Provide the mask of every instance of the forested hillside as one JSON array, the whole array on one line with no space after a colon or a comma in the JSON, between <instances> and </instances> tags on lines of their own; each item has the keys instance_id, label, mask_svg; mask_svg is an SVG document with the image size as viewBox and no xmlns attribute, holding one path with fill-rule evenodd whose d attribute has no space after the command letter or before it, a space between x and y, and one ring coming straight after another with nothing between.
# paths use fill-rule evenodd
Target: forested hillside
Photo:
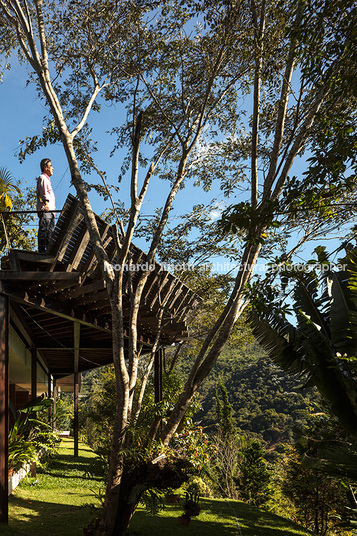
<instances>
[{"instance_id":1,"label":"forested hillside","mask_svg":"<svg viewBox=\"0 0 357 536\"><path fill-rule=\"evenodd\" d=\"M293 378L282 371L266 357L258 344L253 341L236 347L227 345L212 374L202 388L199 397L202 408L195 416L195 421L200 421L206 432L212 434L215 430L215 425L217 421L215 399L217 391L220 395L220 384L224 385L228 392L229 400L233 409L233 418L239 432L250 437L257 437L264 440L271 447L279 448L279 444L293 441L293 431L303 425L308 414L320 400L318 392L313 388L303 389L304 379L299 377ZM84 398L90 393L92 384L100 372L97 370L83 374L82 398ZM181 363L181 373L184 378L188 357Z\"/></svg>"},{"instance_id":2,"label":"forested hillside","mask_svg":"<svg viewBox=\"0 0 357 536\"><path fill-rule=\"evenodd\" d=\"M221 383L226 387L233 410L233 417L238 429L244 434L251 436L257 436L267 442L269 446L275 446L279 443L289 442L293 441L293 430L303 425L307 416L319 400L319 393L313 388L303 389L304 379L299 377L293 378L281 370L268 359L257 343L253 342L239 347L232 347L227 345L211 376L201 392L202 411L196 416L208 430L213 427L216 421L215 397Z\"/></svg>"}]
</instances>

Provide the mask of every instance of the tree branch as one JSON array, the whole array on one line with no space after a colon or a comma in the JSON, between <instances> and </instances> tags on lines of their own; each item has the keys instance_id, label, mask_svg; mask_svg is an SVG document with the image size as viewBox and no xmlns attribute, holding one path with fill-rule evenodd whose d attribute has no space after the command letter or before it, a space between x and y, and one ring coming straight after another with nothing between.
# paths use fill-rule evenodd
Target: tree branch
<instances>
[{"instance_id":1,"label":"tree branch","mask_svg":"<svg viewBox=\"0 0 357 536\"><path fill-rule=\"evenodd\" d=\"M78 124L70 134L73 139L77 134L78 134L85 124L90 111L100 91L108 84L104 83L101 85L97 84L94 89L90 99L89 100L85 110L82 116L82 118Z\"/></svg>"},{"instance_id":2,"label":"tree branch","mask_svg":"<svg viewBox=\"0 0 357 536\"><path fill-rule=\"evenodd\" d=\"M292 165L294 160L303 147L308 136L317 114L325 98L329 91L327 84L325 84L319 91L316 98L309 111L296 137L291 149L286 157L285 164L282 169L281 173L271 197L271 201L278 199L286 182L288 173Z\"/></svg>"},{"instance_id":3,"label":"tree branch","mask_svg":"<svg viewBox=\"0 0 357 536\"><path fill-rule=\"evenodd\" d=\"M259 133L260 105L261 72L263 60L263 56L265 23L265 0L262 5L259 29L258 24L255 2L252 0L252 10L254 26L255 44L255 71L254 82L253 105L252 143L251 166L251 203L252 207L256 207L258 200L258 173L257 166Z\"/></svg>"}]
</instances>

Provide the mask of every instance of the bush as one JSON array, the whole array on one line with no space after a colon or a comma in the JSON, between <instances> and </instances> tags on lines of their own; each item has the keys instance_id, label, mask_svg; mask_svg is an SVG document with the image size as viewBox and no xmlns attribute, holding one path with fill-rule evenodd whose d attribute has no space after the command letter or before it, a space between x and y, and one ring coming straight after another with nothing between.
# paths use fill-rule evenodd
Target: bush
<instances>
[{"instance_id":1,"label":"bush","mask_svg":"<svg viewBox=\"0 0 357 536\"><path fill-rule=\"evenodd\" d=\"M212 497L213 495L212 490L207 482L202 478L198 476L191 476L187 483L183 485L183 489L189 493L193 493L203 497Z\"/></svg>"}]
</instances>

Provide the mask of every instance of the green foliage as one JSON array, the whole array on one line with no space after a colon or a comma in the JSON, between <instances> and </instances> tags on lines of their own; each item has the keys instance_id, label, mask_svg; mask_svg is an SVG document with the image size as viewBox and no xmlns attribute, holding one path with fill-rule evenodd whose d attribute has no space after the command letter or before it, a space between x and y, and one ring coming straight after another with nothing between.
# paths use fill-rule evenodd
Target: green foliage
<instances>
[{"instance_id":1,"label":"green foliage","mask_svg":"<svg viewBox=\"0 0 357 536\"><path fill-rule=\"evenodd\" d=\"M73 145L77 156L69 160L70 168L75 170L78 158L82 171L89 173L93 163L89 154L95 150L89 127L85 127L80 135L66 136L66 131L80 124L93 91L102 88L106 100L114 104L126 104L128 112L121 115L126 119L113 131L117 136L116 148L130 148L124 162L123 174L129 169L136 116L142 118L141 142L145 150L137 159L142 168L160 154L161 160L154 173L172 187L181 170L183 181L177 183L177 189L192 178L207 191L217 173L224 191L230 194L242 178L245 187L257 183L256 199L233 206L229 225L258 249L265 239L265 227L273 228L281 223L272 211L269 196L279 196L295 157L317 143L312 126L317 110L326 104L325 111L335 112L336 91L331 96L327 90L338 78L334 63L347 59L346 51L348 39L337 40L337 34L321 33L321 20L325 21L326 13L312 25L306 23L305 16L309 14L310 4L291 1L264 3L264 7L251 2L207 2L190 4L170 2L164 4L140 3L82 2L75 0L69 4L49 3L44 8L45 21L51 22L51 32L43 32L48 38L48 54L56 82L55 93L59 100L51 103L52 87L45 95L53 113L58 109L58 102L64 106L66 126L61 133L55 129L65 121L61 114L46 121L43 136L27 139L21 157L61 138L69 156ZM160 443L147 450L148 426L166 420L184 387L180 386L159 404L155 404L150 384L139 420L127 428L127 450L122 454L129 467L161 448ZM102 378L103 393L97 390L87 418L87 434L98 451L108 452L116 397L112 391L112 378ZM190 357L195 357L214 321L212 313L207 307L197 323L198 342L189 347ZM245 100L257 103L248 123L241 105ZM38 35L38 25L22 34L23 40L34 34L34 41L26 50L33 51ZM264 98L254 92L254 99L246 99L254 79ZM302 31L294 37L294 27L300 29L302 19L312 35L312 39ZM290 84L288 73L290 65L297 68L295 84ZM349 191L343 181L338 191L331 188L333 195L340 196ZM306 316L301 319L307 328L307 340L314 327ZM40 76L46 76L46 60L36 65ZM150 235L154 235L161 216L159 207ZM83 184L74 173L72 178L84 197ZM279 420L278 412L272 407L267 420ZM190 452L192 439L197 443L195 435L188 431L187 447ZM333 62L325 66L321 58L326 51ZM291 102L284 102L285 87L280 82L286 83L286 93L291 92ZM39 78L37 87L48 88L49 82ZM221 299L214 312L223 312L225 302ZM186 32L197 19L205 24ZM259 132L245 133L252 123ZM175 380L169 374L165 381L174 386ZM178 241L177 251L182 245L189 250L186 242ZM124 410L124 397L116 415ZM200 253L197 240L194 248L196 256ZM234 300L238 303L243 297L238 292ZM332 21L336 21L336 9L334 5ZM37 2L36 9L40 14L42 4ZM322 87L324 99L317 98ZM263 199L262 205L256 209L258 199ZM346 110L354 109L348 100ZM96 101L92 109L100 111ZM30 3L29 14L36 7ZM257 180L252 175L259 169ZM305 191L303 181L298 188ZM304 74L297 86L300 72ZM9 17L9 26L15 18ZM29 63L35 65L35 56Z\"/></svg>"},{"instance_id":2,"label":"green foliage","mask_svg":"<svg viewBox=\"0 0 357 536\"><path fill-rule=\"evenodd\" d=\"M38 454L46 456L53 454L59 441L57 434L53 431L52 426L41 420L41 413L46 412L53 403L53 399L45 399L42 394L41 396L30 402L20 409L18 416L9 434L9 469L18 470L25 464L34 461L38 462Z\"/></svg>"},{"instance_id":3,"label":"green foliage","mask_svg":"<svg viewBox=\"0 0 357 536\"><path fill-rule=\"evenodd\" d=\"M216 391L216 407L218 420L217 431L211 440L216 450L214 457L211 459L209 467L209 475L215 486L217 492L224 497L233 498L237 498L236 480L239 470L239 463L242 449L245 443L244 437L239 437L233 423L232 407L229 400L227 391L224 385L220 383L220 388L222 399L221 401Z\"/></svg>"},{"instance_id":4,"label":"green foliage","mask_svg":"<svg viewBox=\"0 0 357 536\"><path fill-rule=\"evenodd\" d=\"M239 496L243 501L256 506L264 506L269 500L271 496L271 490L270 486L271 478L271 473L267 467L267 463L265 459L266 452L260 442L256 440L251 442L243 449L241 458L239 462L239 475L237 481Z\"/></svg>"},{"instance_id":5,"label":"green foliage","mask_svg":"<svg viewBox=\"0 0 357 536\"><path fill-rule=\"evenodd\" d=\"M212 497L212 490L209 484L209 479L197 475L193 475L189 478L188 482L183 485L182 488L189 493L195 493L202 497Z\"/></svg>"},{"instance_id":6,"label":"green foliage","mask_svg":"<svg viewBox=\"0 0 357 536\"><path fill-rule=\"evenodd\" d=\"M70 430L72 426L73 412L74 414L73 405L73 394L67 393L61 393L56 402L56 415L54 416L56 423L56 428L61 431Z\"/></svg>"},{"instance_id":7,"label":"green foliage","mask_svg":"<svg viewBox=\"0 0 357 536\"><path fill-rule=\"evenodd\" d=\"M16 181L7 169L3 167L0 170L0 211L4 213L0 217L0 254L8 246L13 248L30 249L34 249L34 234L25 227L33 220L33 216L29 215L9 215L5 214L13 210L25 210L30 208L32 194L28 189L20 188L20 183Z\"/></svg>"},{"instance_id":8,"label":"green foliage","mask_svg":"<svg viewBox=\"0 0 357 536\"><path fill-rule=\"evenodd\" d=\"M201 507L199 503L199 494L196 492L191 492L186 492L185 498L183 506L184 511L187 516L190 517L198 516L201 510Z\"/></svg>"},{"instance_id":9,"label":"green foliage","mask_svg":"<svg viewBox=\"0 0 357 536\"><path fill-rule=\"evenodd\" d=\"M234 424L238 433L251 439L256 438L269 445L271 457L280 444L293 441L294 430L302 426L309 414L310 410L319 399L318 390L311 388L302 391L300 378L291 377L265 356L256 343L244 346L226 348L202 392L202 402L203 410L196 414L204 426L211 427L217 423L217 418L214 410L215 406L215 392L223 381L229 395L229 401L232 407L234 418Z\"/></svg>"},{"instance_id":10,"label":"green foliage","mask_svg":"<svg viewBox=\"0 0 357 536\"><path fill-rule=\"evenodd\" d=\"M8 466L9 470L17 471L21 468L28 463L38 461L38 455L37 450L35 446L31 441L27 441L24 437L11 435L9 439L9 443Z\"/></svg>"},{"instance_id":11,"label":"green foliage","mask_svg":"<svg viewBox=\"0 0 357 536\"><path fill-rule=\"evenodd\" d=\"M77 536L100 506L100 502L93 497L92 490L100 483L94 478L90 480L83 477L83 473L95 454L81 442L79 446L79 458L73 458L73 439L64 439L61 444L59 450L46 469L41 468L36 475L36 485L33 478L25 479L15 491L9 505L9 525L3 524L1 531L1 536L17 536L24 532L41 536L52 534L59 536ZM242 502L201 498L200 522L193 522L184 531L191 535L206 536L208 527L214 527L215 536L226 536L228 530L234 534L237 532L237 518L242 531L259 536L277 536L283 534L287 536L306 535L305 531L284 517L279 517ZM177 524L177 517L182 513L182 504L169 505L155 518L147 514L146 509L140 506L134 517L130 531L135 534L170 534L174 536L182 536L183 528Z\"/></svg>"},{"instance_id":12,"label":"green foliage","mask_svg":"<svg viewBox=\"0 0 357 536\"><path fill-rule=\"evenodd\" d=\"M172 442L172 447L179 455L188 459L193 465L196 471L200 472L209 461L212 455L214 455L214 449L210 443L208 435L203 431L203 427L198 425L192 421L193 420L189 418L184 421L180 431L175 433Z\"/></svg>"},{"instance_id":13,"label":"green foliage","mask_svg":"<svg viewBox=\"0 0 357 536\"><path fill-rule=\"evenodd\" d=\"M332 412L337 415L342 425L351 433L355 433L357 429L357 406L356 402L357 382L352 370L354 357L357 353L356 292L357 287L354 283L357 271L356 251L351 248L340 262L347 266L347 270L334 271L329 265L323 266L321 276L314 270L284 274L284 277L295 282L293 307L297 322L296 326L288 321L284 314L275 308L273 304L262 304L259 310L251 313L253 332L273 360L291 374L303 373L319 390L322 396L330 403ZM320 260L326 262L324 252L319 249Z\"/></svg>"},{"instance_id":14,"label":"green foliage","mask_svg":"<svg viewBox=\"0 0 357 536\"><path fill-rule=\"evenodd\" d=\"M92 381L91 390L81 405L79 418L80 422L81 432L84 436L93 450L99 455L109 456L111 436L113 425L113 417L115 410L115 378L113 366L107 366L97 371Z\"/></svg>"},{"instance_id":15,"label":"green foliage","mask_svg":"<svg viewBox=\"0 0 357 536\"><path fill-rule=\"evenodd\" d=\"M301 461L300 454L292 447L286 459L287 466L286 473L283 483L283 492L293 503L295 509L291 513L293 518L300 523L307 529L318 535L325 536L334 526L345 509L346 490L339 480L333 479L314 469L307 469Z\"/></svg>"},{"instance_id":16,"label":"green foliage","mask_svg":"<svg viewBox=\"0 0 357 536\"><path fill-rule=\"evenodd\" d=\"M225 437L230 435L234 433L233 412L232 406L229 401L228 394L227 390L221 382L220 388L222 399L222 403L216 390L216 402L217 408L218 426L222 436Z\"/></svg>"},{"instance_id":17,"label":"green foliage","mask_svg":"<svg viewBox=\"0 0 357 536\"><path fill-rule=\"evenodd\" d=\"M235 205L232 205L222 213L221 219L218 226L226 233L235 234L243 233L247 241L251 243L263 243L267 236L265 232L267 228L276 228L280 226L277 216L277 202L268 201L259 209L248 202L241 202Z\"/></svg>"},{"instance_id":18,"label":"green foliage","mask_svg":"<svg viewBox=\"0 0 357 536\"><path fill-rule=\"evenodd\" d=\"M0 210L3 211L8 210L12 211L12 201L10 195L12 194L19 193L19 188L14 182L14 180L10 172L6 168L2 167L0 170Z\"/></svg>"},{"instance_id":19,"label":"green foliage","mask_svg":"<svg viewBox=\"0 0 357 536\"><path fill-rule=\"evenodd\" d=\"M1 530L1 536L17 536L24 532L29 535L46 536L50 534L57 536L74 536L80 534L93 515L94 510L99 507L99 501L94 498L92 490L96 490L100 483L94 478L89 480L83 477L83 473L95 454L82 443L79 443L79 455L77 459L73 455L73 439L66 439L62 440L57 452L49 461L47 465L38 468L36 477L28 477L24 479L12 494L9 503L9 525L2 523Z\"/></svg>"},{"instance_id":20,"label":"green foliage","mask_svg":"<svg viewBox=\"0 0 357 536\"><path fill-rule=\"evenodd\" d=\"M129 427L129 433L131 438L130 447L122 453L129 464L152 459L163 453L169 456L171 451L176 456L182 457L189 461L197 472L201 470L213 452L208 437L204 432L202 427L192 421L192 414L201 408L195 399L194 399L185 419L179 430L175 433L169 448L165 449L159 441L146 443L153 417L164 420L173 407L181 388L181 382L176 374L164 375L163 382L164 400L155 404L154 387L151 379L145 393L142 410L137 425ZM97 454L107 457L109 453L113 423L113 414L115 406L115 378L113 366L108 366L97 372L96 376L91 375L91 389L87 395L87 399L81 410L80 420L83 433L90 445Z\"/></svg>"},{"instance_id":21,"label":"green foliage","mask_svg":"<svg viewBox=\"0 0 357 536\"><path fill-rule=\"evenodd\" d=\"M144 506L146 513L152 516L155 516L165 508L165 492L156 488L152 488L148 489L145 483L141 483L134 486L129 497L129 502L135 505L139 502Z\"/></svg>"}]
</instances>

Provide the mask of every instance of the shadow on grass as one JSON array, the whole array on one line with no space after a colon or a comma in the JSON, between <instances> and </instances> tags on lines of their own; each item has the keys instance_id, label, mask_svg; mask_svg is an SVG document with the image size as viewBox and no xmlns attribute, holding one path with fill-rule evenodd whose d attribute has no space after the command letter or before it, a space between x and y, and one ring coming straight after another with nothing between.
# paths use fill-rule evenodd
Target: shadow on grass
<instances>
[{"instance_id":1,"label":"shadow on grass","mask_svg":"<svg viewBox=\"0 0 357 536\"><path fill-rule=\"evenodd\" d=\"M37 469L39 474L46 474L54 477L67 478L82 478L87 473L91 463L88 458L82 457L75 458L69 455L61 455L61 458L52 459L47 467ZM90 479L99 481L103 478L99 475L92 475L91 473Z\"/></svg>"},{"instance_id":2,"label":"shadow on grass","mask_svg":"<svg viewBox=\"0 0 357 536\"><path fill-rule=\"evenodd\" d=\"M78 506L62 504L50 503L42 501L25 499L14 496L10 497L10 503L12 510L16 512L13 519L10 517L8 526L4 525L0 525L0 530L1 536L74 536L81 534L81 529L87 525L96 511L94 508L89 505Z\"/></svg>"},{"instance_id":3,"label":"shadow on grass","mask_svg":"<svg viewBox=\"0 0 357 536\"><path fill-rule=\"evenodd\" d=\"M182 505L170 505L158 516L150 516L141 509L136 512L132 521L128 535L135 536L196 536L205 536L209 535L220 536L293 536L299 534L308 534L294 524L280 517L236 501L209 501L201 500L202 510L200 516L193 518L189 526L181 527L178 522L178 518L182 513ZM17 511L15 518L10 520L9 528L0 527L1 536L79 536L82 529L98 511L87 505L79 506L59 504L12 497L11 502L12 508Z\"/></svg>"},{"instance_id":4,"label":"shadow on grass","mask_svg":"<svg viewBox=\"0 0 357 536\"><path fill-rule=\"evenodd\" d=\"M156 519L142 510L138 510L135 514L131 524L129 534L133 536L144 536L151 534L162 536L169 534L173 536L179 536L183 534L187 536L205 536L209 535L220 536L290 536L307 534L303 529L290 521L273 514L259 510L258 508L235 501L218 500L214 501L201 500L201 513L197 518L193 518L189 526L181 527L178 522L178 518L182 513L182 506L177 505L168 507Z\"/></svg>"},{"instance_id":5,"label":"shadow on grass","mask_svg":"<svg viewBox=\"0 0 357 536\"><path fill-rule=\"evenodd\" d=\"M282 517L247 504L235 501L227 501L223 503L220 500L221 510L220 515L229 517L233 520L240 526L243 536L279 536L277 535L287 536L295 534L307 534L300 526ZM212 503L205 503L203 508L207 513Z\"/></svg>"}]
</instances>

